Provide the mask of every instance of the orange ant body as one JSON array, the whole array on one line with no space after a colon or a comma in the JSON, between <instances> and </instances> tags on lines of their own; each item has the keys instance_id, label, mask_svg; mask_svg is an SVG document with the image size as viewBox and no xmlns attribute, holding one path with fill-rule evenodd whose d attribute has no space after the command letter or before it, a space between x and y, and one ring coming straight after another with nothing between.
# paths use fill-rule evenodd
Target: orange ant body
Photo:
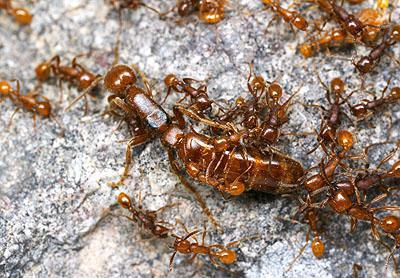
<instances>
[{"instance_id":1,"label":"orange ant body","mask_svg":"<svg viewBox=\"0 0 400 278\"><path fill-rule=\"evenodd\" d=\"M161 238L167 238L170 231L170 229L160 224L164 222L157 221L157 211L151 211L143 210L140 204L137 209L133 204L129 196L125 193L121 192L118 197L118 202L121 207L127 210L132 214L131 217L126 217L130 220L134 222L139 222L144 229L148 230L155 236Z\"/></svg>"},{"instance_id":2,"label":"orange ant body","mask_svg":"<svg viewBox=\"0 0 400 278\"><path fill-rule=\"evenodd\" d=\"M227 265L232 264L237 261L237 255L235 251L228 249L231 247L238 244L240 241L235 241L230 243L225 246L220 244L214 244L208 246L204 244L206 234L206 230L204 229L202 237L202 242L200 245L197 240L194 236L200 231L196 230L187 234L186 236L180 237L175 235L175 239L173 247L174 251L170 259L170 271L172 271L174 258L177 253L186 254L192 254L192 257L188 260L191 262L199 255L207 255L214 266L221 269L220 263ZM193 237L196 242L190 242L189 239Z\"/></svg>"},{"instance_id":3,"label":"orange ant body","mask_svg":"<svg viewBox=\"0 0 400 278\"><path fill-rule=\"evenodd\" d=\"M306 19L299 13L296 11L292 11L288 9L286 9L280 6L280 4L278 0L262 0L263 3L270 9L279 16L283 18L286 22L290 23L290 26L293 26L302 31L306 31L308 27L308 23Z\"/></svg>"},{"instance_id":4,"label":"orange ant body","mask_svg":"<svg viewBox=\"0 0 400 278\"><path fill-rule=\"evenodd\" d=\"M14 18L19 24L24 25L29 25L32 21L32 16L28 10L24 8L16 8L12 7L12 1L10 0L0 0L0 9L4 10L9 14L14 17Z\"/></svg>"},{"instance_id":5,"label":"orange ant body","mask_svg":"<svg viewBox=\"0 0 400 278\"><path fill-rule=\"evenodd\" d=\"M36 126L36 115L39 115L43 117L47 118L51 116L51 105L49 101L45 98L41 96L36 92L31 92L25 95L20 95L20 83L17 79L16 82L17 89L13 89L9 82L5 81L0 81L0 96L5 98L9 98L14 104L27 110L33 112L34 126ZM39 100L39 97L43 98L43 100ZM14 112L17 112L19 108L18 109Z\"/></svg>"}]
</instances>

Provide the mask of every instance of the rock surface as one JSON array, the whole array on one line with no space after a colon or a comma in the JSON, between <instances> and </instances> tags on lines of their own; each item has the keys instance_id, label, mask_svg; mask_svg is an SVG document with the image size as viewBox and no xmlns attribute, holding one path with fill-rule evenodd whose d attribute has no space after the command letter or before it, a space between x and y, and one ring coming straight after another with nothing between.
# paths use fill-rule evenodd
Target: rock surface
<instances>
[{"instance_id":1,"label":"rock surface","mask_svg":"<svg viewBox=\"0 0 400 278\"><path fill-rule=\"evenodd\" d=\"M83 102L64 113L65 106L79 93L74 87L63 84L63 101L59 103L60 89L57 82L42 85L42 92L55 102L54 114L65 128L63 136L55 120L39 119L34 129L31 113L17 112L9 129L8 124L15 107L7 100L0 105L0 277L47 277L51 276L78 277L183 277L225 276L229 274L215 270L207 258L199 258L192 264L187 264L183 255L176 256L174 272L168 273L170 251L166 242L151 238L134 224L119 216L124 213L115 203L119 190L112 190L106 183L117 180L123 168L125 146L120 141L130 137L125 127L114 131L118 123L115 119L101 115L106 106L105 92L97 98L89 98L89 116L83 117ZM254 62L256 71L269 80L278 79L286 91L293 93L302 85L296 101L327 104L315 72L326 82L339 75L349 84L348 92L359 87L359 77L350 62L324 53L307 60L303 59L295 49L303 34L294 35L283 21L275 21L265 30L273 14L262 11L261 1L232 0L228 5L226 19L216 26L203 25L194 15L177 23L172 15L163 21L154 13L144 8L123 12L123 27L121 38L120 63L136 64L150 79L156 100L161 100L166 92L162 80L168 73L208 80L209 93L215 99L232 103L237 96L245 95L249 63ZM238 248L238 263L231 267L232 275L255 277L351 277L353 264L359 264L363 267L358 277L377 277L385 274L385 261L388 251L372 238L367 225L359 225L355 233L349 234L348 218L326 214L324 239L327 244L326 256L316 261L308 247L288 272L288 267L305 242L307 226L288 221L297 204L292 200L250 192L237 199L224 200L219 193L207 187L196 184L207 204L226 231L220 235L208 224L208 242L225 243L245 237L260 236L241 243ZM87 67L102 75L110 67L119 26L118 13L103 1L64 0L50 1L38 0L30 7L35 19L30 27L19 27L2 12L0 16L0 79L20 79L23 93L35 87L34 65L57 54L67 61L77 55L91 53L79 59ZM144 207L153 210L172 203L180 204L162 214L162 218L173 224L179 218L191 229L201 229L205 219L193 197L181 185L170 169L166 153L159 142L155 140L134 151L134 163L130 171L131 176L121 190L136 196L141 193ZM370 143L386 141L389 120L383 112L369 119L373 126L362 125L358 130L347 122L343 125L357 133L357 152ZM283 137L278 147L299 160L307 167L319 161L321 153L305 155L314 143L311 137ZM292 106L286 132L310 131L320 125L319 109L305 108L297 103ZM375 85L375 91L380 92L389 76L399 76L399 66L385 56L378 67L379 73L368 76L366 81ZM400 104L387 107L394 124L390 140L399 139ZM386 145L375 148L371 154L372 168L394 145ZM152 1L148 3L164 11L171 8L176 1ZM337 55L352 57L350 49ZM367 95L356 92L354 99L363 98ZM170 109L173 102L174 97L169 99L166 108ZM393 47L394 54L399 57L399 47ZM177 233L184 234L178 224ZM392 83L400 85L396 77ZM398 19L398 10L392 17Z\"/></svg>"}]
</instances>

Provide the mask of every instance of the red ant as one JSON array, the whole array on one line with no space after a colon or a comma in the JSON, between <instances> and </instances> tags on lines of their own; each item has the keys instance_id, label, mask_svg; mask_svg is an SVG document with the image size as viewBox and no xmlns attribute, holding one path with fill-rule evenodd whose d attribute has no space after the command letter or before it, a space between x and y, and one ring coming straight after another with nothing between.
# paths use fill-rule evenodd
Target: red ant
<instances>
[{"instance_id":1,"label":"red ant","mask_svg":"<svg viewBox=\"0 0 400 278\"><path fill-rule=\"evenodd\" d=\"M316 107L322 109L326 115L323 118L318 136L321 140L318 142L317 146L307 153L309 154L315 151L323 141L326 144L335 142L336 132L337 129L340 124L342 115L347 115L341 111L341 105L343 105L354 92L354 91L344 98L343 99L342 95L345 91L345 84L342 79L338 78L338 77L331 80L330 89L322 81L319 75L317 75L321 85L325 88L326 92L326 98L329 102L330 106L329 110L322 106L318 105L305 105L307 106ZM331 101L333 96L333 102Z\"/></svg>"},{"instance_id":2,"label":"red ant","mask_svg":"<svg viewBox=\"0 0 400 278\"><path fill-rule=\"evenodd\" d=\"M325 8L323 9L328 9L330 13L333 13L343 28L356 39L360 38L363 34L363 33L368 31L367 27L383 28L382 25L375 26L375 25L363 23L358 16L352 14L347 11L342 7L336 4L334 0L320 0L317 2ZM330 6L330 8L326 7Z\"/></svg>"},{"instance_id":3,"label":"red ant","mask_svg":"<svg viewBox=\"0 0 400 278\"><path fill-rule=\"evenodd\" d=\"M110 0L111 5L112 5L120 11L123 9L128 9L135 10L139 8L140 7L144 7L160 15L161 17L161 13L156 9L146 4L141 0Z\"/></svg>"},{"instance_id":4,"label":"red ant","mask_svg":"<svg viewBox=\"0 0 400 278\"><path fill-rule=\"evenodd\" d=\"M13 89L9 82L5 81L0 81L0 96L4 98L8 98L17 106L27 110L33 112L34 127L36 127L36 114L46 118L50 117L52 115L51 110L51 105L48 99L43 96L41 96L35 91L30 92L25 95L20 95L20 82L17 80L15 80L16 84L16 89ZM11 117L10 124L12 119L15 114L19 109L18 107ZM39 100L41 98L44 100Z\"/></svg>"},{"instance_id":5,"label":"red ant","mask_svg":"<svg viewBox=\"0 0 400 278\"><path fill-rule=\"evenodd\" d=\"M226 245L216 244L210 245L208 246L204 244L206 233L205 226L202 236L202 241L200 245L195 236L199 231L188 232L186 228L184 228L188 235L181 237L174 235L175 239L173 247L174 251L170 259L170 271L172 271L174 258L177 253L188 254L192 254L192 256L189 260L189 262L193 262L195 258L199 255L207 255L214 266L220 269L225 269L221 267L220 263L227 265L232 264L237 261L237 255L235 251L228 249L240 243L240 241L234 241ZM194 242L190 242L189 239L192 238L196 241Z\"/></svg>"},{"instance_id":6,"label":"red ant","mask_svg":"<svg viewBox=\"0 0 400 278\"><path fill-rule=\"evenodd\" d=\"M371 115L373 111L384 105L395 103L400 101L400 87L393 87L390 92L389 95L385 96L385 92L387 91L390 81L389 79L387 86L382 90L381 97L378 99L371 100L365 99L361 100L358 104L353 105L349 105L351 112L358 120L364 119Z\"/></svg>"},{"instance_id":7,"label":"red ant","mask_svg":"<svg viewBox=\"0 0 400 278\"><path fill-rule=\"evenodd\" d=\"M134 206L129 196L125 193L121 192L118 197L118 202L120 206L127 210L132 214L131 217L126 217L130 220L134 222L140 222L141 226L145 229L150 231L154 236L161 238L167 238L169 234L170 229L162 225L163 221L157 221L157 215L160 211L165 209L167 207L164 207L156 211L151 211L143 210L141 204L137 207Z\"/></svg>"},{"instance_id":8,"label":"red ant","mask_svg":"<svg viewBox=\"0 0 400 278\"><path fill-rule=\"evenodd\" d=\"M295 26L298 29L302 31L306 31L308 27L308 23L304 17L299 13L296 11L292 11L288 9L286 9L281 6L280 5L279 0L262 0L262 2L266 5L268 9L270 9L279 16L283 18L284 20L290 24L291 28L294 28L291 26ZM270 25L269 23L268 26Z\"/></svg>"},{"instance_id":9,"label":"red ant","mask_svg":"<svg viewBox=\"0 0 400 278\"><path fill-rule=\"evenodd\" d=\"M35 69L36 76L39 81L43 82L48 80L52 76L58 77L61 85L61 81L66 81L78 87L78 89L82 90L86 89L92 85L100 76L93 73L77 62L77 57L72 59L71 66L61 65L61 61L60 56L57 55L47 61L40 63ZM87 99L86 101L86 113L87 111Z\"/></svg>"},{"instance_id":10,"label":"red ant","mask_svg":"<svg viewBox=\"0 0 400 278\"><path fill-rule=\"evenodd\" d=\"M4 10L9 14L14 17L14 18L19 24L23 25L27 25L31 23L32 21L32 16L28 10L24 8L13 8L12 5L12 1L10 0L0 0L0 9Z\"/></svg>"},{"instance_id":11,"label":"red ant","mask_svg":"<svg viewBox=\"0 0 400 278\"><path fill-rule=\"evenodd\" d=\"M360 58L359 61L353 63L358 71L363 75L364 75L372 71L380 59L386 52L386 50L400 41L400 25L395 25L392 29L391 33L388 39L383 38L382 42L372 49L368 55ZM399 63L399 60L394 59Z\"/></svg>"},{"instance_id":12,"label":"red ant","mask_svg":"<svg viewBox=\"0 0 400 278\"><path fill-rule=\"evenodd\" d=\"M162 103L164 103L170 94L172 90L178 93L183 93L184 95L177 103L182 102L185 98L190 97L190 104L188 108L193 111L199 115L203 115L204 111L211 109L211 105L214 103L209 97L207 93L207 85L201 85L197 88L193 87L192 83L200 81L190 78L183 78L181 81L175 74L170 74L165 77L164 82L168 89L166 96Z\"/></svg>"}]
</instances>

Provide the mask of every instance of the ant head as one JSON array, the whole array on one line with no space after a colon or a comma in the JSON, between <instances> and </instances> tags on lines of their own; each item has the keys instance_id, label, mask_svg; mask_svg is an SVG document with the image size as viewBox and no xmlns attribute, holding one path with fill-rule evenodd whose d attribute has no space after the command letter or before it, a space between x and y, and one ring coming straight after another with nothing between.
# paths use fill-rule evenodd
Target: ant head
<instances>
[{"instance_id":1,"label":"ant head","mask_svg":"<svg viewBox=\"0 0 400 278\"><path fill-rule=\"evenodd\" d=\"M263 77L261 76L255 76L251 82L251 84L252 88L256 91L263 91L265 88L265 81Z\"/></svg>"},{"instance_id":2,"label":"ant head","mask_svg":"<svg viewBox=\"0 0 400 278\"><path fill-rule=\"evenodd\" d=\"M245 188L246 188L244 183L239 181L234 181L236 182L231 183L229 187L226 191L233 196L237 196L242 194L245 190Z\"/></svg>"},{"instance_id":3,"label":"ant head","mask_svg":"<svg viewBox=\"0 0 400 278\"><path fill-rule=\"evenodd\" d=\"M368 56L364 56L356 63L355 64L356 68L360 71L361 74L365 74L371 71L374 65L370 58Z\"/></svg>"},{"instance_id":4,"label":"ant head","mask_svg":"<svg viewBox=\"0 0 400 278\"><path fill-rule=\"evenodd\" d=\"M400 218L396 216L392 215L389 215L385 217L379 222L379 225L385 232L390 233L394 233L400 230Z\"/></svg>"},{"instance_id":5,"label":"ant head","mask_svg":"<svg viewBox=\"0 0 400 278\"><path fill-rule=\"evenodd\" d=\"M126 65L116 65L111 68L107 73L104 78L104 84L105 88L113 93L118 95L122 94L131 86L136 83L137 79L136 75L133 69Z\"/></svg>"},{"instance_id":6,"label":"ant head","mask_svg":"<svg viewBox=\"0 0 400 278\"><path fill-rule=\"evenodd\" d=\"M400 100L400 87L393 87L391 90L390 95L393 99Z\"/></svg>"},{"instance_id":7,"label":"ant head","mask_svg":"<svg viewBox=\"0 0 400 278\"><path fill-rule=\"evenodd\" d=\"M392 29L390 36L391 39L397 42L399 42L400 40L400 25L395 25Z\"/></svg>"},{"instance_id":8,"label":"ant head","mask_svg":"<svg viewBox=\"0 0 400 278\"><path fill-rule=\"evenodd\" d=\"M237 105L235 106L242 107L244 106L246 102L244 98L240 96L240 97L237 98L235 102L236 104Z\"/></svg>"},{"instance_id":9,"label":"ant head","mask_svg":"<svg viewBox=\"0 0 400 278\"><path fill-rule=\"evenodd\" d=\"M190 252L191 243L186 239L182 239L178 237L176 237L174 244L174 249L180 253L190 253L191 251Z\"/></svg>"},{"instance_id":10,"label":"ant head","mask_svg":"<svg viewBox=\"0 0 400 278\"><path fill-rule=\"evenodd\" d=\"M211 24L215 24L221 21L224 17L224 1L215 1L205 0L200 2L199 11L199 16L200 20L206 23Z\"/></svg>"},{"instance_id":11,"label":"ant head","mask_svg":"<svg viewBox=\"0 0 400 278\"><path fill-rule=\"evenodd\" d=\"M129 196L123 192L121 192L118 197L118 201L119 205L125 209L129 209L131 206L131 200Z\"/></svg>"},{"instance_id":12,"label":"ant head","mask_svg":"<svg viewBox=\"0 0 400 278\"><path fill-rule=\"evenodd\" d=\"M2 95L6 96L12 93L13 92L13 88L11 86L9 82L5 81L0 81L0 95Z\"/></svg>"},{"instance_id":13,"label":"ant head","mask_svg":"<svg viewBox=\"0 0 400 278\"><path fill-rule=\"evenodd\" d=\"M332 37L333 41L337 41L340 42L344 41L347 35L347 34L344 30L340 29L335 29L332 33Z\"/></svg>"},{"instance_id":14,"label":"ant head","mask_svg":"<svg viewBox=\"0 0 400 278\"><path fill-rule=\"evenodd\" d=\"M296 14L292 21L291 21L294 26L300 30L305 31L306 31L308 27L308 23L304 17L299 14Z\"/></svg>"},{"instance_id":15,"label":"ant head","mask_svg":"<svg viewBox=\"0 0 400 278\"><path fill-rule=\"evenodd\" d=\"M49 79L50 75L50 65L47 61L40 64L35 68L36 78L41 81L45 81Z\"/></svg>"},{"instance_id":16,"label":"ant head","mask_svg":"<svg viewBox=\"0 0 400 278\"><path fill-rule=\"evenodd\" d=\"M13 8L11 12L17 22L22 25L27 25L31 23L32 21L32 16L29 12L29 11L23 8Z\"/></svg>"},{"instance_id":17,"label":"ant head","mask_svg":"<svg viewBox=\"0 0 400 278\"><path fill-rule=\"evenodd\" d=\"M78 85L80 89L85 89L89 87L95 81L97 77L91 73L87 72L83 72L79 77Z\"/></svg>"},{"instance_id":18,"label":"ant head","mask_svg":"<svg viewBox=\"0 0 400 278\"><path fill-rule=\"evenodd\" d=\"M311 57L314 53L313 49L311 45L306 43L304 43L299 45L299 50L302 55L306 58L307 58Z\"/></svg>"},{"instance_id":19,"label":"ant head","mask_svg":"<svg viewBox=\"0 0 400 278\"><path fill-rule=\"evenodd\" d=\"M331 82L331 92L338 96L342 94L344 92L345 88L345 84L341 78L337 77L338 78L334 78Z\"/></svg>"},{"instance_id":20,"label":"ant head","mask_svg":"<svg viewBox=\"0 0 400 278\"><path fill-rule=\"evenodd\" d=\"M47 101L38 101L36 105L36 110L41 116L45 117L49 117L51 114L51 106L49 102Z\"/></svg>"},{"instance_id":21,"label":"ant head","mask_svg":"<svg viewBox=\"0 0 400 278\"><path fill-rule=\"evenodd\" d=\"M322 242L318 236L315 236L313 240L311 246L312 251L315 257L319 259L320 258L323 256L325 250L325 246L323 242Z\"/></svg>"},{"instance_id":22,"label":"ant head","mask_svg":"<svg viewBox=\"0 0 400 278\"><path fill-rule=\"evenodd\" d=\"M176 82L177 84L178 78L173 74L169 74L164 78L164 82L167 87L170 87L175 86Z\"/></svg>"},{"instance_id":23,"label":"ant head","mask_svg":"<svg viewBox=\"0 0 400 278\"><path fill-rule=\"evenodd\" d=\"M231 264L237 261L237 255L235 251L226 249L228 250L224 250L216 252L215 255L219 260L221 263L226 264Z\"/></svg>"},{"instance_id":24,"label":"ant head","mask_svg":"<svg viewBox=\"0 0 400 278\"><path fill-rule=\"evenodd\" d=\"M352 147L354 143L354 139L352 133L346 130L342 130L338 132L337 140L339 145L346 151L347 151Z\"/></svg>"},{"instance_id":25,"label":"ant head","mask_svg":"<svg viewBox=\"0 0 400 278\"><path fill-rule=\"evenodd\" d=\"M191 0L187 1L188 0L185 0L181 1L177 4L178 14L183 17L184 16L188 16L192 11L194 7L193 8L192 2Z\"/></svg>"},{"instance_id":26,"label":"ant head","mask_svg":"<svg viewBox=\"0 0 400 278\"><path fill-rule=\"evenodd\" d=\"M270 98L277 102L282 96L282 87L277 83L273 83L269 86L268 90L268 93Z\"/></svg>"}]
</instances>

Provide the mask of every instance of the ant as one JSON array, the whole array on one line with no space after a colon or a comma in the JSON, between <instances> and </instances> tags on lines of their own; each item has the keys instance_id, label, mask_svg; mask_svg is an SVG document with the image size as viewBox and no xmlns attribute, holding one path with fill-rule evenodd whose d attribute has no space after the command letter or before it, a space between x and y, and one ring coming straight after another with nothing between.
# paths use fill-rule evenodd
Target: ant
<instances>
[{"instance_id":1,"label":"ant","mask_svg":"<svg viewBox=\"0 0 400 278\"><path fill-rule=\"evenodd\" d=\"M166 15L176 9L180 17L185 17L198 10L198 16L201 21L208 24L216 24L220 22L225 16L225 6L226 0L180 0L174 8L167 12L162 15Z\"/></svg>"},{"instance_id":2,"label":"ant","mask_svg":"<svg viewBox=\"0 0 400 278\"><path fill-rule=\"evenodd\" d=\"M185 98L190 97L190 105L188 108L195 112L196 114L201 115L207 110L211 109L211 106L213 102L209 97L207 93L207 85L202 85L197 88L193 87L192 84L194 82L200 82L196 80L191 78L183 78L181 81L175 74L170 74L165 77L164 82L168 89L166 96L162 102L162 105L166 101L172 90L178 93L181 93L185 95L176 103L182 102Z\"/></svg>"},{"instance_id":3,"label":"ant","mask_svg":"<svg viewBox=\"0 0 400 278\"><path fill-rule=\"evenodd\" d=\"M336 4L334 0L323 0L325 1L320 0L319 3L324 2L328 2L323 4L324 10L329 5L330 7L328 12L333 13L343 28L344 29L356 39L360 38L363 34L363 33L367 31L367 27L373 27L381 29L384 26L380 25L376 26L371 24L363 23L358 16L352 14L347 11L342 7Z\"/></svg>"},{"instance_id":4,"label":"ant","mask_svg":"<svg viewBox=\"0 0 400 278\"><path fill-rule=\"evenodd\" d=\"M360 58L357 62L353 61L353 63L358 71L363 75L367 74L373 70L378 62L381 58L386 52L386 50L400 41L400 25L395 25L392 29L391 33L388 39L383 39L381 43L376 46L370 51L368 55ZM400 63L399 61L394 58L396 62Z\"/></svg>"},{"instance_id":5,"label":"ant","mask_svg":"<svg viewBox=\"0 0 400 278\"><path fill-rule=\"evenodd\" d=\"M330 158L326 164L321 163L320 168L320 173L314 175L306 179L302 184L305 189L310 192L314 192L319 190L325 186L330 177L332 178L337 167L339 165L343 166L341 162L347 153L354 144L354 139L352 133L346 130L340 130L337 135L337 143L343 150L337 154L336 154L331 151ZM321 144L324 151L328 154L328 150L326 148L324 143Z\"/></svg>"},{"instance_id":6,"label":"ant","mask_svg":"<svg viewBox=\"0 0 400 278\"><path fill-rule=\"evenodd\" d=\"M289 23L293 30L293 26L302 31L306 31L308 27L308 23L307 21L299 12L286 9L281 6L280 5L279 0L262 0L262 1L267 7L267 9L271 9L276 15L282 17L285 21L285 22ZM272 21L273 20L271 20L267 27L267 29Z\"/></svg>"},{"instance_id":7,"label":"ant","mask_svg":"<svg viewBox=\"0 0 400 278\"><path fill-rule=\"evenodd\" d=\"M330 108L328 109L320 105L305 105L307 106L316 107L322 109L325 114L324 118L321 123L320 132L319 130L318 137L323 141L319 141L316 147L307 153L309 154L315 151L319 146L322 142L329 143L333 143L335 139L336 135L336 131L341 122L341 116L346 114L341 111L341 105L343 105L354 92L354 91L344 98L343 99L342 95L345 91L345 84L341 78L337 77L331 80L330 88L324 83L322 81L319 75L317 75L321 85L323 86L326 92L326 98L330 104Z\"/></svg>"},{"instance_id":8,"label":"ant","mask_svg":"<svg viewBox=\"0 0 400 278\"><path fill-rule=\"evenodd\" d=\"M118 197L118 202L121 207L129 211L133 215L130 217L125 216L130 220L134 222L140 222L141 226L145 229L150 231L154 236L161 238L167 238L169 235L170 229L162 225L163 221L157 221L157 213L165 209L167 207L163 207L156 211L151 211L143 210L141 204L137 207L134 206L129 196L123 192L121 192ZM167 206L170 207L172 206Z\"/></svg>"},{"instance_id":9,"label":"ant","mask_svg":"<svg viewBox=\"0 0 400 278\"><path fill-rule=\"evenodd\" d=\"M181 237L174 235L175 239L173 247L174 251L170 259L170 263L169 265L170 271L172 271L174 258L177 253L186 254L192 254L192 256L189 260L189 262L193 262L195 258L199 255L207 255L214 266L220 269L225 269L219 264L221 263L226 265L233 264L237 259L237 255L235 251L228 249L240 243L240 240L231 242L226 245L217 244L209 245L205 245L206 228L205 227L202 235L202 241L200 245L196 239L196 235L199 231L197 230L190 232L188 232L185 226L184 228L188 235ZM193 238L195 242L190 242L189 239Z\"/></svg>"},{"instance_id":10,"label":"ant","mask_svg":"<svg viewBox=\"0 0 400 278\"><path fill-rule=\"evenodd\" d=\"M307 58L311 57L314 53L315 48L316 49L318 50L323 47L332 44L339 45L337 44L348 43L352 43L352 40L349 40L347 35L345 31L341 29L334 29L328 32L327 32L318 39L316 40L305 43L303 43L299 46L299 50L302 55L306 58Z\"/></svg>"},{"instance_id":11,"label":"ant","mask_svg":"<svg viewBox=\"0 0 400 278\"><path fill-rule=\"evenodd\" d=\"M120 11L124 9L128 9L135 10L139 8L140 7L144 7L160 15L161 16L162 14L156 9L146 4L141 0L110 0L111 5L112 5L117 9Z\"/></svg>"},{"instance_id":12,"label":"ant","mask_svg":"<svg viewBox=\"0 0 400 278\"><path fill-rule=\"evenodd\" d=\"M9 98L14 104L18 106L18 107L15 111L11 117L9 126L10 125L13 117L18 110L22 107L22 108L27 110L33 112L34 127L36 127L36 115L43 116L41 117L47 118L52 115L51 110L51 105L48 99L43 96L41 96L35 91L30 92L25 95L20 94L20 80L14 80L16 84L16 89L13 88L9 82L5 81L0 81L0 96L4 98ZM41 97L44 100L40 100Z\"/></svg>"},{"instance_id":13,"label":"ant","mask_svg":"<svg viewBox=\"0 0 400 278\"><path fill-rule=\"evenodd\" d=\"M325 46L333 45L334 46L338 46L344 44L353 44L354 40L348 36L345 29L340 29L336 28L326 32L320 38L310 42L304 43L299 46L300 53L306 58L311 57L314 53L315 50L318 50ZM385 23L380 17L379 12L374 9L367 8L360 11L357 15L361 22L368 24L374 24L374 26L379 26ZM365 30L362 35L362 40L366 43L370 43L375 42L379 35L379 31L375 28L367 26Z\"/></svg>"},{"instance_id":14,"label":"ant","mask_svg":"<svg viewBox=\"0 0 400 278\"><path fill-rule=\"evenodd\" d=\"M372 100L365 99L361 100L358 104L352 105L348 104L351 112L359 121L364 119L371 115L373 111L384 105L395 103L400 101L400 87L393 87L390 91L389 95L385 96L385 92L387 91L390 81L390 78L383 90L382 90L380 98Z\"/></svg>"},{"instance_id":15,"label":"ant","mask_svg":"<svg viewBox=\"0 0 400 278\"><path fill-rule=\"evenodd\" d=\"M23 8L16 8L12 7L12 1L10 0L0 0L0 9L4 10L9 14L14 17L14 18L19 24L24 25L29 25L32 21L32 17L33 17L27 9Z\"/></svg>"},{"instance_id":16,"label":"ant","mask_svg":"<svg viewBox=\"0 0 400 278\"><path fill-rule=\"evenodd\" d=\"M77 62L77 57L74 57L71 63L71 66L61 65L61 59L58 54L49 60L41 63L35 68L36 78L41 82L47 81L52 76L58 77L61 85L61 81L66 81L72 84L77 86L79 90L84 90L90 87L101 75L96 75ZM87 100L85 94L86 106L86 113L87 111Z\"/></svg>"}]
</instances>

